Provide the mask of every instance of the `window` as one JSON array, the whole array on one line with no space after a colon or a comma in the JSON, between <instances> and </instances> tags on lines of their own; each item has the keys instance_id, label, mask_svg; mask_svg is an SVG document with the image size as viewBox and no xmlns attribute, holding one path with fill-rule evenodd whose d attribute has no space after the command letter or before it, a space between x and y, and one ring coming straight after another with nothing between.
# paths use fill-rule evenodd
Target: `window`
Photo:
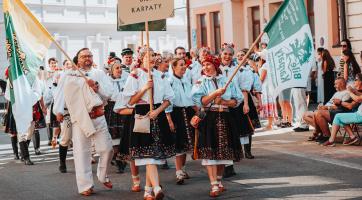
<instances>
[{"instance_id":1,"label":"window","mask_svg":"<svg viewBox=\"0 0 362 200\"><path fill-rule=\"evenodd\" d=\"M269 8L269 19L273 19L272 18L276 13L280 7L282 3L283 2L278 2L274 3L270 3Z\"/></svg>"},{"instance_id":2,"label":"window","mask_svg":"<svg viewBox=\"0 0 362 200\"><path fill-rule=\"evenodd\" d=\"M314 9L314 0L308 0L307 3L307 11L309 23L311 30L313 38L315 37L315 26Z\"/></svg>"},{"instance_id":3,"label":"window","mask_svg":"<svg viewBox=\"0 0 362 200\"><path fill-rule=\"evenodd\" d=\"M260 33L260 10L259 6L254 6L256 7L251 7L252 26L252 30L253 40L254 41L256 40Z\"/></svg>"},{"instance_id":4,"label":"window","mask_svg":"<svg viewBox=\"0 0 362 200\"><path fill-rule=\"evenodd\" d=\"M220 51L221 45L221 37L220 20L220 12L213 12L212 14L213 18L213 22L214 28L213 26L214 34L214 42L215 52L217 55Z\"/></svg>"},{"instance_id":5,"label":"window","mask_svg":"<svg viewBox=\"0 0 362 200\"><path fill-rule=\"evenodd\" d=\"M200 31L201 46L204 47L208 46L207 41L207 29L206 18L206 14L203 14L199 15Z\"/></svg>"},{"instance_id":6,"label":"window","mask_svg":"<svg viewBox=\"0 0 362 200\"><path fill-rule=\"evenodd\" d=\"M340 17L340 11L338 3L338 0L332 0L331 3L332 22L331 26L332 28L332 46L335 47L339 47L339 44L341 40L341 28L339 19Z\"/></svg>"}]
</instances>

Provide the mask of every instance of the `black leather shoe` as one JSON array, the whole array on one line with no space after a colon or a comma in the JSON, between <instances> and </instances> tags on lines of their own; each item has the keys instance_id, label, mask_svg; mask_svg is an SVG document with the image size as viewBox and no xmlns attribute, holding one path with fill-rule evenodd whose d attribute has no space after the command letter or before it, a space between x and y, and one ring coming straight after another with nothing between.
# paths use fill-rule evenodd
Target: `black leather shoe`
<instances>
[{"instance_id":1,"label":"black leather shoe","mask_svg":"<svg viewBox=\"0 0 362 200\"><path fill-rule=\"evenodd\" d=\"M19 160L20 159L18 154L17 153L14 157L14 160Z\"/></svg>"},{"instance_id":2,"label":"black leather shoe","mask_svg":"<svg viewBox=\"0 0 362 200\"><path fill-rule=\"evenodd\" d=\"M115 160L115 165L117 166L118 172L119 173L124 173L124 166L122 162L118 160Z\"/></svg>"},{"instance_id":3,"label":"black leather shoe","mask_svg":"<svg viewBox=\"0 0 362 200\"><path fill-rule=\"evenodd\" d=\"M24 162L25 165L34 165L34 163L29 159L25 159Z\"/></svg>"},{"instance_id":4,"label":"black leather shoe","mask_svg":"<svg viewBox=\"0 0 362 200\"><path fill-rule=\"evenodd\" d=\"M305 132L309 131L309 126L308 128L304 128L299 127L292 129L296 132Z\"/></svg>"},{"instance_id":5,"label":"black leather shoe","mask_svg":"<svg viewBox=\"0 0 362 200\"><path fill-rule=\"evenodd\" d=\"M35 151L35 155L41 155L42 154L39 149L36 149Z\"/></svg>"},{"instance_id":6,"label":"black leather shoe","mask_svg":"<svg viewBox=\"0 0 362 200\"><path fill-rule=\"evenodd\" d=\"M234 170L233 166L234 165L225 167L224 174L223 173L223 178L228 178L236 175L236 174Z\"/></svg>"},{"instance_id":7,"label":"black leather shoe","mask_svg":"<svg viewBox=\"0 0 362 200\"><path fill-rule=\"evenodd\" d=\"M170 168L167 162L161 166L161 169L167 170L170 169Z\"/></svg>"},{"instance_id":8,"label":"black leather shoe","mask_svg":"<svg viewBox=\"0 0 362 200\"><path fill-rule=\"evenodd\" d=\"M316 139L316 142L320 144L322 144L329 140L329 137L327 137L322 135Z\"/></svg>"},{"instance_id":9,"label":"black leather shoe","mask_svg":"<svg viewBox=\"0 0 362 200\"><path fill-rule=\"evenodd\" d=\"M67 169L65 165L60 165L59 167L59 171L62 173L67 173Z\"/></svg>"},{"instance_id":10,"label":"black leather shoe","mask_svg":"<svg viewBox=\"0 0 362 200\"><path fill-rule=\"evenodd\" d=\"M245 158L250 159L254 159L255 158L250 152L246 152L245 154Z\"/></svg>"}]
</instances>

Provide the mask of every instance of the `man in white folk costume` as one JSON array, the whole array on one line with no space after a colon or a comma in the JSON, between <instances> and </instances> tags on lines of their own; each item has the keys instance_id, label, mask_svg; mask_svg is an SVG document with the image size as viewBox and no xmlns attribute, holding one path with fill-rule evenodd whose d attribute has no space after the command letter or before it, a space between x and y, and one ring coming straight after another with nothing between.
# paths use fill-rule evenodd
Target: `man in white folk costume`
<instances>
[{"instance_id":1,"label":"man in white folk costume","mask_svg":"<svg viewBox=\"0 0 362 200\"><path fill-rule=\"evenodd\" d=\"M75 71L68 73L66 77L61 81L65 81L63 90L65 103L71 118L72 128L73 151L78 191L81 195L88 196L92 194L94 186L91 163L91 149L93 143L99 158L97 173L98 180L107 188L111 189L113 186L108 176L108 169L110 165L113 154L112 141L104 115L104 104L112 95L111 90L109 90L112 86L108 78L104 72L98 69L93 68L93 56L88 48L84 48L78 51L76 56L78 60L77 66L79 67L79 71ZM86 76L85 78L82 74Z\"/></svg>"}]
</instances>

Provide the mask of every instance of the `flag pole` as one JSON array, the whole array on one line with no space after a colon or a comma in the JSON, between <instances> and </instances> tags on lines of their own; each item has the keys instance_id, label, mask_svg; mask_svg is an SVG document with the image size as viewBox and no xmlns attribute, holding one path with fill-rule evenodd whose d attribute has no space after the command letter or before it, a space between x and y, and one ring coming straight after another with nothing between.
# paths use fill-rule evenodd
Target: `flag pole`
<instances>
[{"instance_id":1,"label":"flag pole","mask_svg":"<svg viewBox=\"0 0 362 200\"><path fill-rule=\"evenodd\" d=\"M145 22L146 38L146 46L147 50L146 54L147 58L146 66L148 70L148 80L152 80L151 69L152 71L150 64L150 54L149 37L149 26L148 21ZM153 88L150 88L149 90L149 94L150 100L149 102L150 106L150 111L153 111Z\"/></svg>"},{"instance_id":2,"label":"flag pole","mask_svg":"<svg viewBox=\"0 0 362 200\"><path fill-rule=\"evenodd\" d=\"M142 30L140 34L141 43L141 47L143 47L144 43L144 33Z\"/></svg>"},{"instance_id":3,"label":"flag pole","mask_svg":"<svg viewBox=\"0 0 362 200\"><path fill-rule=\"evenodd\" d=\"M82 77L86 79L87 81L87 79L85 75L73 61L67 53L62 47L55 39L55 37L54 39L52 35L51 38L52 42L53 41L55 45L66 57L70 62L71 60L72 65L75 67Z\"/></svg>"},{"instance_id":4,"label":"flag pole","mask_svg":"<svg viewBox=\"0 0 362 200\"><path fill-rule=\"evenodd\" d=\"M253 49L260 40L263 35L266 32L261 32L259 35L250 47L248 51L241 62L240 63L233 73L224 87L225 90L228 86L229 86L233 79L236 75L241 67L246 61L251 53L252 53Z\"/></svg>"}]
</instances>

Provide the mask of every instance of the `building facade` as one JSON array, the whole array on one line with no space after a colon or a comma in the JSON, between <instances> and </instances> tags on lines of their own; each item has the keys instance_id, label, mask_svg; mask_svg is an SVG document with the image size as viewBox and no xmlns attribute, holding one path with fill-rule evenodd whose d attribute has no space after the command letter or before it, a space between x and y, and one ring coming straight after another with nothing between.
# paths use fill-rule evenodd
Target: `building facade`
<instances>
[{"instance_id":1,"label":"building facade","mask_svg":"<svg viewBox=\"0 0 362 200\"><path fill-rule=\"evenodd\" d=\"M141 32L117 32L117 12L116 10L117 0L23 0L32 12L62 46L70 56L74 56L78 50L84 47L89 47L92 51L94 55L94 61L99 66L103 66L108 56L109 52L114 51L118 56L122 49L128 47L135 49L141 44ZM150 32L150 46L159 51L172 51L177 46L187 46L186 11L186 0L175 0L175 17L171 18L167 20L167 31L163 32ZM64 60L65 56L53 45L49 51L46 60L50 57L55 57L60 61ZM5 50L1 44L0 54L1 56L0 60L1 68L7 66L6 61ZM0 17L0 30L4 30L3 17ZM1 31L0 42L4 45L4 31ZM2 8L2 1L0 5ZM1 9L1 16L3 16Z\"/></svg>"},{"instance_id":2,"label":"building facade","mask_svg":"<svg viewBox=\"0 0 362 200\"><path fill-rule=\"evenodd\" d=\"M249 47L277 11L284 0L190 0L192 39L192 43L194 47L208 46L216 52L218 52L222 43L227 42L233 42L238 49L247 48ZM314 38L316 48L321 47L327 48L337 60L340 55L340 42L343 38L347 38L351 40L354 53L358 56L362 49L362 0L304 0L307 8L307 13Z\"/></svg>"}]
</instances>

